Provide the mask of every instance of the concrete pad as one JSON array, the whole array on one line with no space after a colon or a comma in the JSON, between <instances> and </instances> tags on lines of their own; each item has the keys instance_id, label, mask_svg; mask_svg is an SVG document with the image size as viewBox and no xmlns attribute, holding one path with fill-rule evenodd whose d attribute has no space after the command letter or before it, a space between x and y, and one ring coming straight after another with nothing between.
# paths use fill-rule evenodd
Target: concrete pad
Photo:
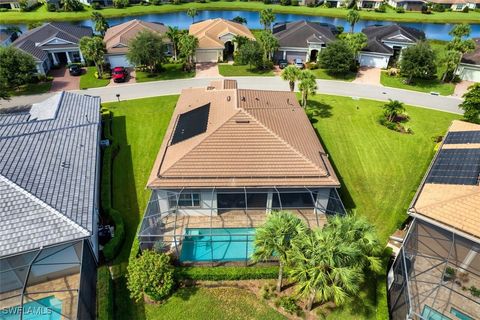
<instances>
[{"instance_id":1,"label":"concrete pad","mask_svg":"<svg viewBox=\"0 0 480 320\"><path fill-rule=\"evenodd\" d=\"M379 68L361 67L358 72L355 80L353 80L353 83L376 85L380 86L380 81L381 69Z\"/></svg>"},{"instance_id":2,"label":"concrete pad","mask_svg":"<svg viewBox=\"0 0 480 320\"><path fill-rule=\"evenodd\" d=\"M455 88L454 92L452 96L460 97L460 99L463 95L463 94L467 92L469 87L475 83L476 82L471 81L467 81L463 80L455 86Z\"/></svg>"},{"instance_id":3,"label":"concrete pad","mask_svg":"<svg viewBox=\"0 0 480 320\"><path fill-rule=\"evenodd\" d=\"M196 74L195 78L210 78L221 77L219 73L218 64L213 62L208 62L204 63L197 63L196 66Z\"/></svg>"},{"instance_id":4,"label":"concrete pad","mask_svg":"<svg viewBox=\"0 0 480 320\"><path fill-rule=\"evenodd\" d=\"M53 76L52 86L49 92L54 92L70 90L78 90L80 87L80 76L72 76L69 72L67 67L61 67L63 68L52 70L50 73L51 76ZM85 71L82 67L82 72L86 72Z\"/></svg>"}]
</instances>

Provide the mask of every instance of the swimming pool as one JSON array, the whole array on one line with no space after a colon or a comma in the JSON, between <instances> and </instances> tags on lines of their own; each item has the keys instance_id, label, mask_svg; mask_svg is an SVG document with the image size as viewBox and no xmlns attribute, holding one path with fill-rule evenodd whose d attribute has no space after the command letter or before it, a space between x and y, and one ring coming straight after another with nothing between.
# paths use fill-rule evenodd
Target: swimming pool
<instances>
[{"instance_id":1,"label":"swimming pool","mask_svg":"<svg viewBox=\"0 0 480 320\"><path fill-rule=\"evenodd\" d=\"M427 305L425 305L423 309L422 314L423 319L428 320L450 320L452 319L448 317L433 309Z\"/></svg>"},{"instance_id":2,"label":"swimming pool","mask_svg":"<svg viewBox=\"0 0 480 320\"><path fill-rule=\"evenodd\" d=\"M32 302L24 303L23 308L23 320L61 320L62 301L58 299L54 296L50 296ZM19 311L20 306L13 307L0 310L0 320L17 320L20 318Z\"/></svg>"},{"instance_id":3,"label":"swimming pool","mask_svg":"<svg viewBox=\"0 0 480 320\"><path fill-rule=\"evenodd\" d=\"M212 259L216 261L239 261L248 259L251 255L253 251L253 243L255 232L255 228L214 228L210 230L209 228L187 228L183 242L180 260L182 262L193 262L212 261Z\"/></svg>"}]
</instances>

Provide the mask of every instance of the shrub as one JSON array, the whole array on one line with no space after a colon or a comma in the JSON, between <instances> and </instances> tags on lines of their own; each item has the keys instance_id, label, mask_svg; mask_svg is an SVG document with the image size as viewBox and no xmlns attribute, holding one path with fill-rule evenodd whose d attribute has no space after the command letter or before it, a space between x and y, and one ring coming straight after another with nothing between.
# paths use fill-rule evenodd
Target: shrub
<instances>
[{"instance_id":1,"label":"shrub","mask_svg":"<svg viewBox=\"0 0 480 320\"><path fill-rule=\"evenodd\" d=\"M47 4L46 8L48 12L55 12L57 9L56 5L53 3L47 3Z\"/></svg>"},{"instance_id":2,"label":"shrub","mask_svg":"<svg viewBox=\"0 0 480 320\"><path fill-rule=\"evenodd\" d=\"M271 4L272 2L272 0L263 0L263 3L266 4Z\"/></svg>"},{"instance_id":3,"label":"shrub","mask_svg":"<svg viewBox=\"0 0 480 320\"><path fill-rule=\"evenodd\" d=\"M113 0L113 6L116 8L124 8L129 6L129 0Z\"/></svg>"},{"instance_id":4,"label":"shrub","mask_svg":"<svg viewBox=\"0 0 480 320\"><path fill-rule=\"evenodd\" d=\"M292 0L291 3L292 6L299 6L299 1L297 0Z\"/></svg>"},{"instance_id":5,"label":"shrub","mask_svg":"<svg viewBox=\"0 0 480 320\"><path fill-rule=\"evenodd\" d=\"M97 271L97 320L111 320L113 313L113 289L111 276L109 270L107 266L100 266Z\"/></svg>"},{"instance_id":6,"label":"shrub","mask_svg":"<svg viewBox=\"0 0 480 320\"><path fill-rule=\"evenodd\" d=\"M429 7L425 5L423 5L421 10L422 14L431 14L431 11Z\"/></svg>"},{"instance_id":7,"label":"shrub","mask_svg":"<svg viewBox=\"0 0 480 320\"><path fill-rule=\"evenodd\" d=\"M397 13L405 13L405 11L404 7L397 7L396 10Z\"/></svg>"},{"instance_id":8,"label":"shrub","mask_svg":"<svg viewBox=\"0 0 480 320\"><path fill-rule=\"evenodd\" d=\"M338 34L342 34L344 31L344 26L340 25L336 26L336 27Z\"/></svg>"},{"instance_id":9,"label":"shrub","mask_svg":"<svg viewBox=\"0 0 480 320\"><path fill-rule=\"evenodd\" d=\"M376 7L374 11L376 12L383 13L387 12L386 11L386 6L383 2L377 9Z\"/></svg>"},{"instance_id":10,"label":"shrub","mask_svg":"<svg viewBox=\"0 0 480 320\"><path fill-rule=\"evenodd\" d=\"M213 281L228 280L240 280L263 279L276 279L278 276L278 266L260 267L255 266L249 267L223 267L176 267L176 278L180 280L209 280Z\"/></svg>"},{"instance_id":11,"label":"shrub","mask_svg":"<svg viewBox=\"0 0 480 320\"><path fill-rule=\"evenodd\" d=\"M261 295L261 296L264 300L268 300L271 298L276 296L276 288L275 284L269 283L267 283L262 286L260 291Z\"/></svg>"},{"instance_id":12,"label":"shrub","mask_svg":"<svg viewBox=\"0 0 480 320\"><path fill-rule=\"evenodd\" d=\"M431 6L432 11L439 12L443 12L445 11L445 7L439 4L433 4L432 8Z\"/></svg>"},{"instance_id":13,"label":"shrub","mask_svg":"<svg viewBox=\"0 0 480 320\"><path fill-rule=\"evenodd\" d=\"M464 13L468 13L470 9L468 6L465 6L462 11Z\"/></svg>"},{"instance_id":14,"label":"shrub","mask_svg":"<svg viewBox=\"0 0 480 320\"><path fill-rule=\"evenodd\" d=\"M100 10L101 8L101 6L99 2L92 2L91 4L91 8L94 10Z\"/></svg>"},{"instance_id":15,"label":"shrub","mask_svg":"<svg viewBox=\"0 0 480 320\"><path fill-rule=\"evenodd\" d=\"M283 6L287 6L291 4L291 0L280 0L280 4Z\"/></svg>"},{"instance_id":16,"label":"shrub","mask_svg":"<svg viewBox=\"0 0 480 320\"><path fill-rule=\"evenodd\" d=\"M332 7L330 2L325 2L324 6L327 8L331 8Z\"/></svg>"},{"instance_id":17,"label":"shrub","mask_svg":"<svg viewBox=\"0 0 480 320\"><path fill-rule=\"evenodd\" d=\"M152 2L151 0L152 4L157 6L162 4L162 0L152 0Z\"/></svg>"},{"instance_id":18,"label":"shrub","mask_svg":"<svg viewBox=\"0 0 480 320\"><path fill-rule=\"evenodd\" d=\"M288 296L283 296L281 297L275 301L275 305L282 308L289 313L292 314L299 316L303 313L302 312L301 308L297 305L297 302L295 298Z\"/></svg>"},{"instance_id":19,"label":"shrub","mask_svg":"<svg viewBox=\"0 0 480 320\"><path fill-rule=\"evenodd\" d=\"M472 285L468 290L469 290L471 294L475 297L480 297L480 289L479 289Z\"/></svg>"}]
</instances>

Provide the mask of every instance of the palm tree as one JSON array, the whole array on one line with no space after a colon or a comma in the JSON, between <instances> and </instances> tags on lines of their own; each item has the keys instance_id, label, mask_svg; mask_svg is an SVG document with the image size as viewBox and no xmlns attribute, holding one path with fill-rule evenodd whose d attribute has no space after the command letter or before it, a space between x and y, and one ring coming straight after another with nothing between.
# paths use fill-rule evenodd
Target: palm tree
<instances>
[{"instance_id":1,"label":"palm tree","mask_svg":"<svg viewBox=\"0 0 480 320\"><path fill-rule=\"evenodd\" d=\"M175 61L177 61L177 48L178 44L181 34L180 30L175 26L168 26L168 31L167 29L166 35L170 40L172 42L172 46L174 58Z\"/></svg>"},{"instance_id":2,"label":"palm tree","mask_svg":"<svg viewBox=\"0 0 480 320\"><path fill-rule=\"evenodd\" d=\"M195 16L198 15L197 9L195 8L189 8L187 11L187 15L191 17L192 19L192 23L194 23Z\"/></svg>"},{"instance_id":3,"label":"palm tree","mask_svg":"<svg viewBox=\"0 0 480 320\"><path fill-rule=\"evenodd\" d=\"M268 30L269 31L261 31L259 37L259 41L264 51L264 61L268 60L270 59L273 52L278 49L279 45L278 40L275 36L273 36L272 32Z\"/></svg>"},{"instance_id":4,"label":"palm tree","mask_svg":"<svg viewBox=\"0 0 480 320\"><path fill-rule=\"evenodd\" d=\"M284 267L287 262L287 253L291 248L291 242L300 234L307 232L308 227L305 224L300 218L289 212L283 211L275 211L267 215L267 219L261 227L257 228L254 243L255 250L252 257L253 261L262 261L270 259L275 254L279 260L279 270L277 286L277 291L281 292Z\"/></svg>"},{"instance_id":5,"label":"palm tree","mask_svg":"<svg viewBox=\"0 0 480 320\"><path fill-rule=\"evenodd\" d=\"M385 116L389 122L393 122L397 116L405 111L405 108L402 102L395 100L389 99L389 102L384 105L383 107Z\"/></svg>"},{"instance_id":6,"label":"palm tree","mask_svg":"<svg viewBox=\"0 0 480 320\"><path fill-rule=\"evenodd\" d=\"M292 65L289 65L282 71L281 75L282 79L289 82L290 90L290 91L294 92L295 83L299 78L300 74L300 70L296 67Z\"/></svg>"},{"instance_id":7,"label":"palm tree","mask_svg":"<svg viewBox=\"0 0 480 320\"><path fill-rule=\"evenodd\" d=\"M346 18L347 22L349 23L351 27L351 32L349 33L353 33L355 24L359 21L360 17L359 11L352 9L348 11Z\"/></svg>"},{"instance_id":8,"label":"palm tree","mask_svg":"<svg viewBox=\"0 0 480 320\"><path fill-rule=\"evenodd\" d=\"M305 109L306 107L307 101L309 96L317 94L316 93L317 87L316 78L314 74L309 70L303 70L300 74L299 79L300 81L299 86L299 90L302 94L302 105Z\"/></svg>"},{"instance_id":9,"label":"palm tree","mask_svg":"<svg viewBox=\"0 0 480 320\"><path fill-rule=\"evenodd\" d=\"M95 31L100 32L103 38L104 36L106 31L109 27L109 25L107 21L104 16L100 13L96 11L95 10L92 14L91 18L95 25L94 24Z\"/></svg>"},{"instance_id":10,"label":"palm tree","mask_svg":"<svg viewBox=\"0 0 480 320\"><path fill-rule=\"evenodd\" d=\"M235 35L232 40L232 42L236 44L235 49L237 51L245 44L249 41L249 38L248 38L244 36L239 35Z\"/></svg>"},{"instance_id":11,"label":"palm tree","mask_svg":"<svg viewBox=\"0 0 480 320\"><path fill-rule=\"evenodd\" d=\"M193 58L195 55L196 50L198 46L198 38L192 35L186 34L182 34L179 39L178 48L181 55L182 56L186 58L189 66L187 67L191 68L193 64Z\"/></svg>"},{"instance_id":12,"label":"palm tree","mask_svg":"<svg viewBox=\"0 0 480 320\"><path fill-rule=\"evenodd\" d=\"M269 30L271 25L275 20L275 16L272 9L263 9L260 13L260 22L264 27L265 30Z\"/></svg>"}]
</instances>

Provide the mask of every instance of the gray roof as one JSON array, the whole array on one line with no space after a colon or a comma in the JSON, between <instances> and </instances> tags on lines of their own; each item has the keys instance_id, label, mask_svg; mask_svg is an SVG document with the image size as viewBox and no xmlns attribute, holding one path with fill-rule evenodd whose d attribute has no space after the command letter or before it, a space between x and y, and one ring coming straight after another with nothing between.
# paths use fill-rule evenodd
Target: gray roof
<instances>
[{"instance_id":1,"label":"gray roof","mask_svg":"<svg viewBox=\"0 0 480 320\"><path fill-rule=\"evenodd\" d=\"M393 49L387 46L382 42L387 41L393 41L408 44L412 44L425 39L425 35L424 32L412 27L401 26L397 24L390 24L392 25L380 26L370 26L363 29L362 31L368 38L367 46L361 51L393 54Z\"/></svg>"},{"instance_id":2,"label":"gray roof","mask_svg":"<svg viewBox=\"0 0 480 320\"><path fill-rule=\"evenodd\" d=\"M309 22L304 20L300 21L285 23L278 23L273 28L273 34L278 39L280 47L291 47L308 48L308 42L328 43L335 40L335 36L329 26L314 22Z\"/></svg>"},{"instance_id":3,"label":"gray roof","mask_svg":"<svg viewBox=\"0 0 480 320\"><path fill-rule=\"evenodd\" d=\"M69 48L77 48L81 38L85 36L90 37L94 34L90 27L78 26L72 24L59 22L50 22L28 31L15 40L12 45L32 55L37 61L43 61L47 58L47 54L41 48L55 48L59 45L46 45L40 46L38 45L51 39L56 38L73 43L71 44L61 45L62 48L68 47Z\"/></svg>"},{"instance_id":4,"label":"gray roof","mask_svg":"<svg viewBox=\"0 0 480 320\"><path fill-rule=\"evenodd\" d=\"M0 256L10 255L39 247L90 236L94 229L94 212L97 205L97 188L100 118L100 98L64 92L56 95L39 104L33 106L29 112L0 115L0 202Z\"/></svg>"},{"instance_id":5,"label":"gray roof","mask_svg":"<svg viewBox=\"0 0 480 320\"><path fill-rule=\"evenodd\" d=\"M474 40L475 44L476 47L474 51L464 54L461 61L463 63L471 64L476 65L480 65L480 38L476 38L472 40Z\"/></svg>"}]
</instances>

